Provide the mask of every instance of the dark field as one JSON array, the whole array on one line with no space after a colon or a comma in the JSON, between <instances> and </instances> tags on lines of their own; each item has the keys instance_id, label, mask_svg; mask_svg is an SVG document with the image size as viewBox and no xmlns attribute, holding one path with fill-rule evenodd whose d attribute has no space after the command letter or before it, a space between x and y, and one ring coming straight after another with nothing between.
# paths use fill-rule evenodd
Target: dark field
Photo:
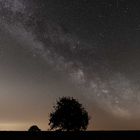
<instances>
[{"instance_id":1,"label":"dark field","mask_svg":"<svg viewBox=\"0 0 140 140\"><path fill-rule=\"evenodd\" d=\"M61 139L70 140L102 140L106 139L108 140L112 140L116 139L121 140L129 139L136 140L136 139L140 140L140 131L95 131L77 132L50 132L46 131L36 132L18 131L1 131L0 134L0 140L8 140L6 139L15 140L15 139L22 140L52 140L50 139L57 140L63 140Z\"/></svg>"}]
</instances>

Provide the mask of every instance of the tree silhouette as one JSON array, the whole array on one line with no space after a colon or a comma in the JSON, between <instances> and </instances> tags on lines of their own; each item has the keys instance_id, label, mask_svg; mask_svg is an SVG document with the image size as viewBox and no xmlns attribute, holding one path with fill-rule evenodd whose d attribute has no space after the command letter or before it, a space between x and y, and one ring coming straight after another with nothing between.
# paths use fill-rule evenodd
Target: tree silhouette
<instances>
[{"instance_id":1,"label":"tree silhouette","mask_svg":"<svg viewBox=\"0 0 140 140\"><path fill-rule=\"evenodd\" d=\"M54 109L55 110L51 113L50 114L49 122L50 128L50 130L54 130L71 131L79 131L86 130L89 122L89 117L87 112L77 100L71 97L62 97L61 99L60 97L56 104L57 105L53 107Z\"/></svg>"},{"instance_id":2,"label":"tree silhouette","mask_svg":"<svg viewBox=\"0 0 140 140\"><path fill-rule=\"evenodd\" d=\"M42 131L37 127L39 126L34 125L30 127L28 131L37 132Z\"/></svg>"}]
</instances>

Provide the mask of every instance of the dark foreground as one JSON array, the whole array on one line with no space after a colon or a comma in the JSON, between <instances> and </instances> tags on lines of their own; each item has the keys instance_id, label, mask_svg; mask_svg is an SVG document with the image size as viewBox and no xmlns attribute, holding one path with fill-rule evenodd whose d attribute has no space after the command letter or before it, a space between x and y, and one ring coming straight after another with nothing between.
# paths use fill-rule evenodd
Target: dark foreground
<instances>
[{"instance_id":1,"label":"dark foreground","mask_svg":"<svg viewBox=\"0 0 140 140\"><path fill-rule=\"evenodd\" d=\"M50 132L46 131L36 132L18 131L1 131L0 134L0 140L19 140L52 140L63 140L61 139L68 140L102 140L106 139L109 140L115 140L113 139L122 140L129 139L136 140L136 139L140 140L140 131L95 131L77 132Z\"/></svg>"}]
</instances>

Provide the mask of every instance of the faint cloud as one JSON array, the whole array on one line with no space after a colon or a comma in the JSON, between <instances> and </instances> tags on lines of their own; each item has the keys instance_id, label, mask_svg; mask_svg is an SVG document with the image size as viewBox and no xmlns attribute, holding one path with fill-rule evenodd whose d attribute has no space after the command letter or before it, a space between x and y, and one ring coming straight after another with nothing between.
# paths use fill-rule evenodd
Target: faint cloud
<instances>
[{"instance_id":1,"label":"faint cloud","mask_svg":"<svg viewBox=\"0 0 140 140\"><path fill-rule=\"evenodd\" d=\"M113 106L111 109L113 114L117 116L128 118L132 117L131 116L130 112L127 110L118 106Z\"/></svg>"}]
</instances>

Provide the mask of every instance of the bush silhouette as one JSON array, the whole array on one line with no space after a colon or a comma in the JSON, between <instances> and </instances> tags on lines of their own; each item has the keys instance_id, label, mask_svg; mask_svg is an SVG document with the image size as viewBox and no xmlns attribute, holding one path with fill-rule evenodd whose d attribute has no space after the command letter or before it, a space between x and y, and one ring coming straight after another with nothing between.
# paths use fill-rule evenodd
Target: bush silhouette
<instances>
[{"instance_id":1,"label":"bush silhouette","mask_svg":"<svg viewBox=\"0 0 140 140\"><path fill-rule=\"evenodd\" d=\"M39 126L34 125L30 127L28 131L35 132L37 132L42 131L37 127Z\"/></svg>"},{"instance_id":2,"label":"bush silhouette","mask_svg":"<svg viewBox=\"0 0 140 140\"><path fill-rule=\"evenodd\" d=\"M56 106L52 107L54 108L54 111L51 113L50 114L49 122L50 128L50 130L54 130L71 131L79 131L86 130L89 122L89 117L87 112L77 100L71 97L61 97L63 98L59 98L59 100L57 102Z\"/></svg>"}]
</instances>

